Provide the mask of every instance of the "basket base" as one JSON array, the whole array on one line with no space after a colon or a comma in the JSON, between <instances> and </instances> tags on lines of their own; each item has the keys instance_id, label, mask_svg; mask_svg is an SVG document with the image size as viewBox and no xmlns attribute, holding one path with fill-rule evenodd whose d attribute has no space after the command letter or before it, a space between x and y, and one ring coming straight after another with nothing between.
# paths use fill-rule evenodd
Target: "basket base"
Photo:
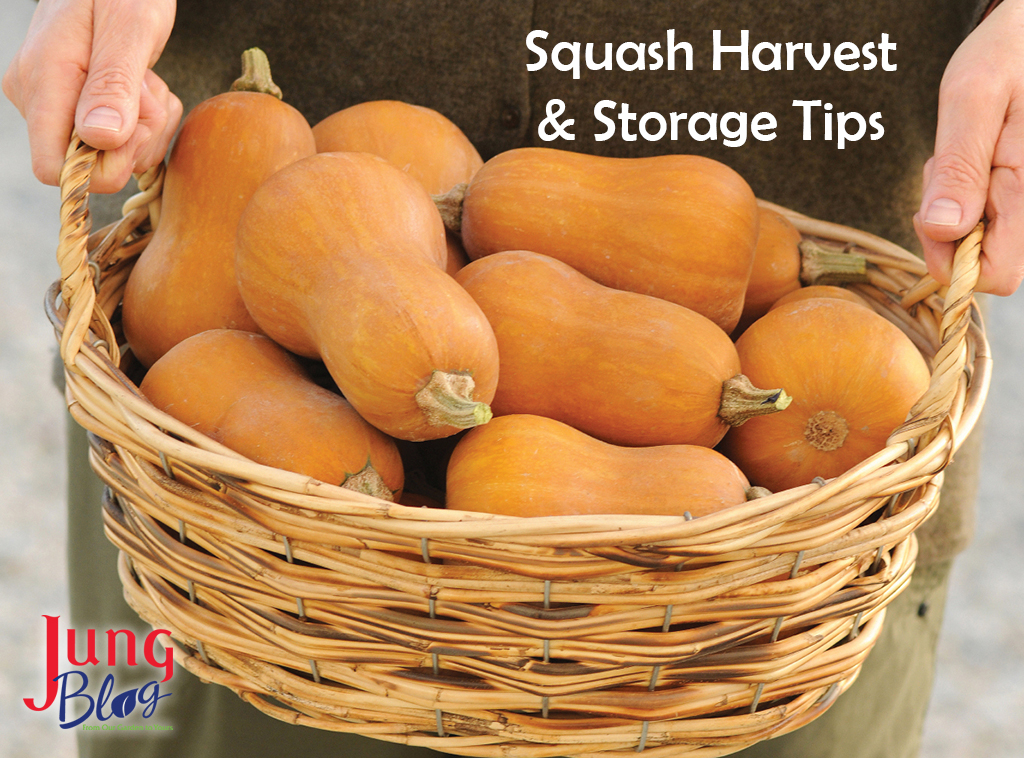
<instances>
[{"instance_id":1,"label":"basket base","mask_svg":"<svg viewBox=\"0 0 1024 758\"><path fill-rule=\"evenodd\" d=\"M240 627L227 631L223 618L217 620L222 638L231 640L236 653L200 640L175 625L176 605L190 603L162 579L134 565L125 553L120 554L119 569L128 602L144 621L172 632L175 660L202 681L229 688L262 713L287 723L478 758L528 757L604 758L622 752L645 752L656 756L704 757L729 755L764 740L781 736L812 722L826 712L858 677L862 662L879 636L885 611L877 612L845 646L859 650L851 661L837 654L813 659L805 669L794 671L789 679L761 688L761 702L755 710L740 707L714 715L653 721L559 712L556 699L546 717L537 712L424 707L423 703L402 702L385 688L375 693L357 690L298 669L299 660L290 661L294 668L239 654L238 649L258 645L258 637ZM711 682L708 687L715 691L721 684ZM191 613L202 615L193 604ZM185 622L195 627L195 617ZM807 685L825 679L826 684Z\"/></svg>"}]
</instances>

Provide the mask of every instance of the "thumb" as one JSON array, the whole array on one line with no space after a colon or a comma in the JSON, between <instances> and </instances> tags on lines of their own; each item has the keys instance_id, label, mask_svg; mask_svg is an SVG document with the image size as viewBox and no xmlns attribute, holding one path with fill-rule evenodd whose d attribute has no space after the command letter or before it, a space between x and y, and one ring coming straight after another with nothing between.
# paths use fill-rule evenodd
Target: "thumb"
<instances>
[{"instance_id":1,"label":"thumb","mask_svg":"<svg viewBox=\"0 0 1024 758\"><path fill-rule=\"evenodd\" d=\"M967 236L984 214L988 193L994 144L979 144L977 134L969 139L959 134L942 143L937 142L935 154L929 162L919 215L921 231L930 240L936 242L951 242Z\"/></svg>"},{"instance_id":2,"label":"thumb","mask_svg":"<svg viewBox=\"0 0 1024 758\"><path fill-rule=\"evenodd\" d=\"M935 152L926 169L925 184L918 218L926 249L929 242L948 243L966 236L982 217L985 211L991 176L993 157L1009 103L1002 90L982 80L985 68L973 65L970 57L963 63L955 57L940 87Z\"/></svg>"},{"instance_id":3,"label":"thumb","mask_svg":"<svg viewBox=\"0 0 1024 758\"><path fill-rule=\"evenodd\" d=\"M166 37L160 38L158 30L146 27L143 18L130 13L116 18L111 14L107 17L97 13L93 20L94 26L92 47L87 75L77 103L75 123L80 137L88 144L101 150L113 150L125 145L137 127L143 81L147 70L158 57Z\"/></svg>"}]
</instances>

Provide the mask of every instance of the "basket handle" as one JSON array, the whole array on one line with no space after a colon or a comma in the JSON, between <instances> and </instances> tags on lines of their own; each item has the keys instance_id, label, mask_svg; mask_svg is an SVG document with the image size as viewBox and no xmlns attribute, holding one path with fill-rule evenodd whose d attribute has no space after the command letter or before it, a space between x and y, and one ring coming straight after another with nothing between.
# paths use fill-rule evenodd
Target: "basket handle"
<instances>
[{"instance_id":1,"label":"basket handle","mask_svg":"<svg viewBox=\"0 0 1024 758\"><path fill-rule=\"evenodd\" d=\"M140 191L127 199L122 208L122 220L104 230L108 233L96 249L101 251L95 260L90 260L91 219L88 205L91 176L99 156L99 150L86 144L74 132L60 174L61 203L60 210L60 232L56 256L60 271L60 295L68 313L60 330L60 355L66 368L73 371L76 359L91 330L99 339L92 345L99 348L105 342L108 354L116 361L118 352L113 329L102 307L96 305L101 265L114 265L120 247L142 222L148 218L150 228L155 229L158 220L164 167L162 163L135 177Z\"/></svg>"},{"instance_id":2,"label":"basket handle","mask_svg":"<svg viewBox=\"0 0 1024 758\"><path fill-rule=\"evenodd\" d=\"M98 150L87 145L74 132L59 177L61 195L59 239L56 256L60 270L61 298L68 311L64 328L60 336L60 354L66 368L72 371L77 356L94 322L99 317L98 332L105 335L112 332L104 314L95 314L96 282L88 261L88 241L91 229L88 201L91 173L98 159Z\"/></svg>"},{"instance_id":3,"label":"basket handle","mask_svg":"<svg viewBox=\"0 0 1024 758\"><path fill-rule=\"evenodd\" d=\"M916 438L929 438L946 419L951 411L968 358L967 336L972 322L973 295L979 280L981 245L985 229L984 218L958 245L954 255L951 282L945 296L940 330L941 342L934 359L932 377L928 389L911 410L906 421L889 436L888 444L896 444ZM928 289L932 279L926 275L919 288Z\"/></svg>"}]
</instances>

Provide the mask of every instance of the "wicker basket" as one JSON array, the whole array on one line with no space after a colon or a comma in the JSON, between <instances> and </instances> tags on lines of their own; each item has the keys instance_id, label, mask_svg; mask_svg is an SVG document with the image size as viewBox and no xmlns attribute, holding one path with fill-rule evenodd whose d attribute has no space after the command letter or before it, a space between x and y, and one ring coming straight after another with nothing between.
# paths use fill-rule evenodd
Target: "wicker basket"
<instances>
[{"instance_id":1,"label":"wicker basket","mask_svg":"<svg viewBox=\"0 0 1024 758\"><path fill-rule=\"evenodd\" d=\"M128 601L146 622L171 631L177 660L202 679L229 687L257 708L285 721L473 756L601 756L642 751L661 756L719 756L794 729L818 717L852 683L879 634L886 606L910 581L917 549L914 530L934 512L943 470L979 416L991 374L986 341L971 295L979 269L980 228L957 251L953 282L944 299L916 257L874 236L784 211L805 235L833 241L868 258L870 281L857 290L913 339L934 368L931 389L885 449L837 478L769 495L709 517L582 516L521 519L397 505L249 461L153 408L128 378L130 357L119 350L118 306L130 268L158 220L162 171L144 176L121 221L90 236L87 198L95 152L74 140L62 177L61 277L46 297L67 372L67 401L74 418L92 434L91 465L109 487L103 515L108 536L121 551L120 571Z\"/></svg>"}]
</instances>

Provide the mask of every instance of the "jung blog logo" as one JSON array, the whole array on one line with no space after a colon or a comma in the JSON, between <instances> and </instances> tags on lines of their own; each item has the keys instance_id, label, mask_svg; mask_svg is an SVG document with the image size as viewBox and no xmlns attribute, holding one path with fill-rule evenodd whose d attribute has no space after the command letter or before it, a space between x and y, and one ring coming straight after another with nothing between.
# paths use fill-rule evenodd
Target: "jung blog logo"
<instances>
[{"instance_id":1,"label":"jung blog logo","mask_svg":"<svg viewBox=\"0 0 1024 758\"><path fill-rule=\"evenodd\" d=\"M173 674L173 648L164 648L164 658L158 659L156 655L156 642L159 634L170 634L169 630L155 629L144 639L142 652L146 662L152 667L163 670L163 678L117 693L114 674L107 672L95 696L86 693L89 683L89 675L78 667L62 672L58 672L59 640L58 616L43 616L46 623L46 689L45 702L39 706L34 699L24 698L25 705L33 711L46 711L59 699L58 717L61 728L74 728L93 716L101 722L108 722L111 718L124 719L141 706L141 716L147 720L154 714L159 700L169 696L171 692L161 692L160 685L169 681ZM131 667L137 666L136 637L132 631L123 629L106 631L107 649L106 666L116 666L118 640L124 638L125 663ZM67 660L73 667L100 666L96 651L96 629L86 629L86 654L83 660L78 660L75 629L67 628ZM70 714L69 705L74 701L85 710L76 717ZM86 729L110 729L127 728L122 726L109 726L105 724L101 726L82 726Z\"/></svg>"}]
</instances>

